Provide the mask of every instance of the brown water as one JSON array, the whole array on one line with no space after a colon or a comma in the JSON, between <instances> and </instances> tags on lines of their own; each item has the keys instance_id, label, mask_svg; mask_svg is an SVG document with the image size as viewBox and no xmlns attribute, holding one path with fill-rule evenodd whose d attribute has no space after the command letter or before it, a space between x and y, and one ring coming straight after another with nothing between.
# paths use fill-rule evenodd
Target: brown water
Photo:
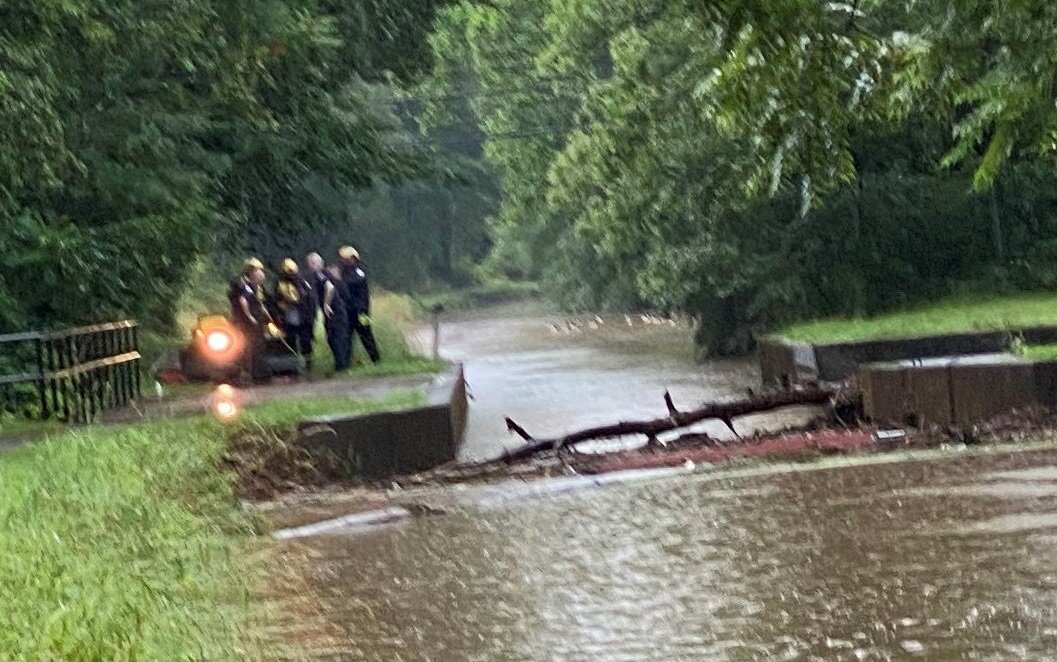
<instances>
[{"instance_id":1,"label":"brown water","mask_svg":"<svg viewBox=\"0 0 1057 662\"><path fill-rule=\"evenodd\" d=\"M695 475L424 519L352 536L328 536L305 542L316 555L311 579L335 636L313 648L318 656L354 660L615 660L898 659L919 654L931 659L1057 659L1057 452L1032 452L723 478Z\"/></svg>"},{"instance_id":2,"label":"brown water","mask_svg":"<svg viewBox=\"0 0 1057 662\"><path fill-rule=\"evenodd\" d=\"M443 323L441 331L441 353L443 357L465 362L466 377L474 397L462 460L490 458L522 442L507 433L504 420L509 416L538 438L587 426L610 423L617 419L652 418L667 415L662 395L669 390L677 406L691 408L703 402L732 397L744 397L747 388L757 386L760 377L755 363L747 359L715 361L702 365L694 362L690 328L644 325L636 317L633 328L627 328L623 317L609 318L601 328L589 329L590 319L573 320L582 330L571 332L564 330L568 320L531 311L509 309ZM796 410L776 415L746 418L735 424L741 434L803 421L804 412ZM733 436L719 421L701 425L700 429L720 439ZM424 330L418 341L425 349L430 343L430 332ZM564 329L556 333L554 324Z\"/></svg>"},{"instance_id":3,"label":"brown water","mask_svg":"<svg viewBox=\"0 0 1057 662\"><path fill-rule=\"evenodd\" d=\"M347 660L574 660L971 659L1057 659L1057 449L980 454L952 451L915 456L870 456L826 464L715 471L616 485L558 496L475 502L467 497L457 511L362 531L299 540L284 547L306 584L284 602L287 634L308 657ZM467 366L481 409L517 414L549 433L569 425L566 417L604 400L635 413L654 409L655 392L671 385L687 398L737 389L748 370L744 365L703 375L677 371L673 383L662 377L670 365L665 358L598 359L598 348L534 349L538 358L505 354L499 346L483 366ZM486 400L489 386L524 396L505 402ZM480 450L487 453L488 420L474 423ZM621 388L641 392L638 399L613 394ZM585 351L572 370L560 363ZM504 371L519 377L512 383L501 380Z\"/></svg>"}]
</instances>

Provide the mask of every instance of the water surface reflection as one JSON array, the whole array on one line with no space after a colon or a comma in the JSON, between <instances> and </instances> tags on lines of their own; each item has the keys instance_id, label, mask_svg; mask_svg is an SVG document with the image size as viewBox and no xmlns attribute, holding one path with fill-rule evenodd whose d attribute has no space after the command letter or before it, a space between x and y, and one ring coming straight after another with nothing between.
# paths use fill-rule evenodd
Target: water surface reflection
<instances>
[{"instance_id":1,"label":"water surface reflection","mask_svg":"<svg viewBox=\"0 0 1057 662\"><path fill-rule=\"evenodd\" d=\"M357 660L608 660L895 659L919 655L932 659L1054 659L1057 642L1057 452L1033 452L887 464L715 480L690 476L426 519L365 534L325 537L301 542L320 556L307 573L338 638L315 649L318 656Z\"/></svg>"}]
</instances>

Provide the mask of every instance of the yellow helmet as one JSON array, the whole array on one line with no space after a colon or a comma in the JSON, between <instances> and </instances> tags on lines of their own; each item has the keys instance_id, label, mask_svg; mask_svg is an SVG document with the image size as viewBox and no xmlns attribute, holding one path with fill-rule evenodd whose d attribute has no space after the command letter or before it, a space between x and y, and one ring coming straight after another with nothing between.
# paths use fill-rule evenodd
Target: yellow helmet
<instances>
[{"instance_id":1,"label":"yellow helmet","mask_svg":"<svg viewBox=\"0 0 1057 662\"><path fill-rule=\"evenodd\" d=\"M291 276L297 274L299 270L297 263L292 258L285 258L280 265L280 270L282 274Z\"/></svg>"},{"instance_id":2,"label":"yellow helmet","mask_svg":"<svg viewBox=\"0 0 1057 662\"><path fill-rule=\"evenodd\" d=\"M261 260L255 257L250 257L252 258L247 258L244 262L244 272L248 273L252 271L257 269L264 270L265 266Z\"/></svg>"},{"instance_id":3,"label":"yellow helmet","mask_svg":"<svg viewBox=\"0 0 1057 662\"><path fill-rule=\"evenodd\" d=\"M359 259L360 256L358 252L354 247L346 245L341 247L338 252L340 258L344 260Z\"/></svg>"}]
</instances>

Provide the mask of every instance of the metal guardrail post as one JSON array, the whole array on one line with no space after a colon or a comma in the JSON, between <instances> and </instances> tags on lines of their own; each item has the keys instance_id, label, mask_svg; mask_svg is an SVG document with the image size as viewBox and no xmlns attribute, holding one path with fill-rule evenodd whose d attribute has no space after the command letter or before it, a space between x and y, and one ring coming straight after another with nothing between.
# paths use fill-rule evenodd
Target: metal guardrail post
<instances>
[{"instance_id":1,"label":"metal guardrail post","mask_svg":"<svg viewBox=\"0 0 1057 662\"><path fill-rule=\"evenodd\" d=\"M45 366L49 375L56 370L55 359L54 344L49 340L42 340L41 343L45 343ZM59 404L58 397L57 382L53 379L48 379L50 389L51 401L51 410L54 415L58 415Z\"/></svg>"},{"instance_id":2,"label":"metal guardrail post","mask_svg":"<svg viewBox=\"0 0 1057 662\"><path fill-rule=\"evenodd\" d=\"M441 316L444 311L443 305L436 305L431 309L432 317L432 357L434 361L438 360L440 355L440 336Z\"/></svg>"},{"instance_id":3,"label":"metal guardrail post","mask_svg":"<svg viewBox=\"0 0 1057 662\"><path fill-rule=\"evenodd\" d=\"M43 346L44 340L40 336L34 341L35 347L37 378L36 382L40 406L40 415L43 420L50 419L50 412L47 399L46 377Z\"/></svg>"},{"instance_id":4,"label":"metal guardrail post","mask_svg":"<svg viewBox=\"0 0 1057 662\"><path fill-rule=\"evenodd\" d=\"M134 398L138 400L141 396L142 392L142 378L138 360L133 366L135 382ZM138 323L133 323L132 327L132 333L133 351L138 351L139 343Z\"/></svg>"},{"instance_id":5,"label":"metal guardrail post","mask_svg":"<svg viewBox=\"0 0 1057 662\"><path fill-rule=\"evenodd\" d=\"M64 421L70 421L70 397L71 397L68 380L62 378L60 388L62 395ZM65 369L69 367L68 360L68 355L64 352L65 347L59 344L56 348L56 352L58 359L59 366Z\"/></svg>"}]
</instances>

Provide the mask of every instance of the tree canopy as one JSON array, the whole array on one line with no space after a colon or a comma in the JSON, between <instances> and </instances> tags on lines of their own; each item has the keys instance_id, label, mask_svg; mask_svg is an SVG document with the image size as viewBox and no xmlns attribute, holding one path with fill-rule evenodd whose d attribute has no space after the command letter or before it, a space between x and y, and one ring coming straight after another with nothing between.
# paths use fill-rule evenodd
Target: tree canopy
<instances>
[{"instance_id":1,"label":"tree canopy","mask_svg":"<svg viewBox=\"0 0 1057 662\"><path fill-rule=\"evenodd\" d=\"M410 80L429 67L425 36L437 3L420 3L412 10L400 2L339 3L322 0L45 0L30 3L0 0L0 257L0 328L44 327L130 314L165 323L190 267L198 257L221 251L256 250L323 224L346 222L348 192L434 175L433 152L410 132L394 103L400 76Z\"/></svg>"},{"instance_id":2,"label":"tree canopy","mask_svg":"<svg viewBox=\"0 0 1057 662\"><path fill-rule=\"evenodd\" d=\"M0 326L17 329L134 314L163 324L194 260L221 252L255 251L269 259L350 240L361 245L384 283L407 289L497 276L540 280L554 298L571 307L682 309L698 316L701 345L711 352L746 348L756 333L793 316L867 313L962 290L1047 288L1057 282L1053 160L1057 145L1057 7L1042 0L996 3L926 0L451 0L338 2L334 0L45 0L0 2Z\"/></svg>"},{"instance_id":3,"label":"tree canopy","mask_svg":"<svg viewBox=\"0 0 1057 662\"><path fill-rule=\"evenodd\" d=\"M1041 0L1007 3L858 0L849 3L800 0L623 0L463 0L442 11L430 41L437 61L430 92L466 93L502 181L503 201L495 220L498 266L543 279L568 305L683 308L699 316L701 341L709 351L745 348L755 332L796 315L866 313L975 286L1041 287L1052 281L1053 204L1054 94L1057 9Z\"/></svg>"}]
</instances>

